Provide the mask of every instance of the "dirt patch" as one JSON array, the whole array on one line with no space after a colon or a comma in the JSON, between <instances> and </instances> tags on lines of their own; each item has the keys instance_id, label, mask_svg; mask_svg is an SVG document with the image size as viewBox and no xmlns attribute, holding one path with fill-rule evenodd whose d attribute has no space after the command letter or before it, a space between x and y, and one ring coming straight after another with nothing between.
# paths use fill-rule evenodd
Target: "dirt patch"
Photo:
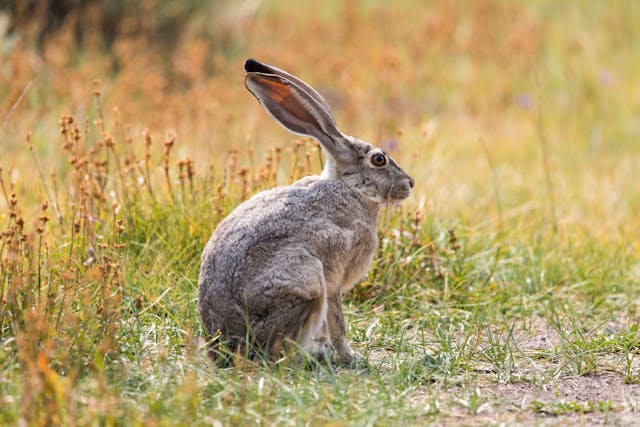
<instances>
[{"instance_id":1,"label":"dirt patch","mask_svg":"<svg viewBox=\"0 0 640 427\"><path fill-rule=\"evenodd\" d=\"M520 421L524 422L535 419L542 424L597 425L612 423L616 425L640 425L640 384L626 384L622 375L613 371L594 375L576 377L562 378L541 386L526 383L504 384L497 384L492 388L484 390L499 407L511 412L520 412L522 416Z\"/></svg>"},{"instance_id":2,"label":"dirt patch","mask_svg":"<svg viewBox=\"0 0 640 427\"><path fill-rule=\"evenodd\" d=\"M631 426L640 425L640 383L625 383L625 359L622 353L614 353L594 355L595 373L588 375L570 375L563 366L568 361L555 351L563 342L562 338L544 319L536 318L527 330L514 331L514 337L523 356L508 382L497 382L488 376L478 378L479 388L487 404L487 415L494 411L494 422L516 425L618 425ZM628 324L627 318L618 322L610 322L600 328L612 335L626 329L621 325ZM639 372L640 364L637 357L631 362L630 372ZM513 379L522 378L521 382Z\"/></svg>"},{"instance_id":3,"label":"dirt patch","mask_svg":"<svg viewBox=\"0 0 640 427\"><path fill-rule=\"evenodd\" d=\"M435 372L433 384L420 386L412 397L417 412L434 411L433 425L453 425L468 426L502 424L507 425L555 425L578 426L609 425L640 426L640 383L634 382L640 380L640 357L634 356L628 367L625 353L610 347L611 352L597 350L586 358L588 363L580 365L588 374L578 375L579 371L577 359L583 355L575 354L576 360L569 359L574 356L564 348L573 337L563 337L543 319L536 318L524 328L515 328L509 339L505 333L499 339L511 341L514 358L513 363L491 363L486 349L492 344L481 335L476 348L478 357L467 359L469 371L448 378L444 384ZM384 369L394 369L393 359L402 356L388 350L377 349L368 353L369 361ZM619 323L612 322L600 326L604 334L617 334L628 330L628 319ZM627 378L625 373L637 373L633 378Z\"/></svg>"},{"instance_id":4,"label":"dirt patch","mask_svg":"<svg viewBox=\"0 0 640 427\"><path fill-rule=\"evenodd\" d=\"M532 350L550 350L561 343L561 339L558 333L554 330L548 329L549 330L538 331L531 333L526 333L521 332L519 333L520 337L517 338L519 342L519 346L521 349Z\"/></svg>"},{"instance_id":5,"label":"dirt patch","mask_svg":"<svg viewBox=\"0 0 640 427\"><path fill-rule=\"evenodd\" d=\"M432 425L441 426L455 425L460 426L502 425L515 426L596 426L601 425L634 426L640 425L640 384L625 384L623 375L612 372L589 376L560 378L555 381L539 386L529 383L510 383L500 384L485 382L474 388L469 385L444 388L438 386L422 388L423 392L413 397L416 410L420 411L437 401L438 412Z\"/></svg>"}]
</instances>

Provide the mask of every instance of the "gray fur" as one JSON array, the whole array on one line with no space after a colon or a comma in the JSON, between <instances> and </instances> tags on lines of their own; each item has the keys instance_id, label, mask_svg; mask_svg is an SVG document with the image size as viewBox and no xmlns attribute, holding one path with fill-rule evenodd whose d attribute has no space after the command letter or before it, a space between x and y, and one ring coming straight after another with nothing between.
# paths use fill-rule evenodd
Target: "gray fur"
<instances>
[{"instance_id":1,"label":"gray fur","mask_svg":"<svg viewBox=\"0 0 640 427\"><path fill-rule=\"evenodd\" d=\"M340 361L347 362L354 358L346 340L346 327L341 305L341 295L366 274L377 244L377 215L381 203L398 201L410 196L413 180L383 151L357 138L344 135L339 131L326 101L307 84L283 71L252 60L247 70L258 69L268 72L249 72L245 80L247 87L271 115L282 125L293 132L313 137L319 141L327 155L326 167L321 175L304 178L290 186L276 188L259 193L240 205L220 223L204 249L199 280L199 311L207 334L221 333L221 340L233 349L244 346L265 352L275 358L293 343L321 357L331 347ZM373 164L382 160L386 163L381 167Z\"/></svg>"}]
</instances>

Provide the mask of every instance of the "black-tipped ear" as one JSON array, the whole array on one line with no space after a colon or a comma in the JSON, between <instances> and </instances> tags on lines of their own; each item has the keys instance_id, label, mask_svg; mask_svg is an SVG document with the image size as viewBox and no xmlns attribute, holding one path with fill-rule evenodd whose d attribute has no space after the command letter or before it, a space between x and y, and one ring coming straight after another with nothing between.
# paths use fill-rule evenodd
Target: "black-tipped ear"
<instances>
[{"instance_id":1,"label":"black-tipped ear","mask_svg":"<svg viewBox=\"0 0 640 427\"><path fill-rule=\"evenodd\" d=\"M332 125L336 128L338 127L330 107L326 101L318 92L305 82L297 77L285 71L267 64L262 63L252 58L248 58L245 62L244 67L248 73L256 73L269 74L281 77L295 84L301 90L314 100L315 100L319 108L323 110L323 114Z\"/></svg>"},{"instance_id":2,"label":"black-tipped ear","mask_svg":"<svg viewBox=\"0 0 640 427\"><path fill-rule=\"evenodd\" d=\"M325 148L329 155L336 159L340 158L343 152L349 152L345 136L335 127L331 117L327 115L323 107L312 97L295 83L279 75L251 72L245 78L245 84L247 88L257 99L264 108L279 123L287 129L297 134L314 137Z\"/></svg>"},{"instance_id":3,"label":"black-tipped ear","mask_svg":"<svg viewBox=\"0 0 640 427\"><path fill-rule=\"evenodd\" d=\"M268 67L252 58L249 58L245 61L244 68L247 73L256 72L270 74L272 74L269 69Z\"/></svg>"}]
</instances>

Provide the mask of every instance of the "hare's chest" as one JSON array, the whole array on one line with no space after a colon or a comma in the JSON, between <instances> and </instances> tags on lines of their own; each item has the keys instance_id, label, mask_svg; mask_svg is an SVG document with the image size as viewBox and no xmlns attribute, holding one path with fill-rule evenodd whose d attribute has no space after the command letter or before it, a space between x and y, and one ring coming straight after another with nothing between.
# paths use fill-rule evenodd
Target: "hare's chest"
<instances>
[{"instance_id":1,"label":"hare's chest","mask_svg":"<svg viewBox=\"0 0 640 427\"><path fill-rule=\"evenodd\" d=\"M326 278L329 293L333 294L338 292L343 293L350 289L365 276L370 267L377 243L377 235L375 229L363 223L361 227L355 227L346 234L351 234L348 240L350 244L343 248L343 251L338 251L333 259L335 263L330 268L326 270L329 273Z\"/></svg>"},{"instance_id":2,"label":"hare's chest","mask_svg":"<svg viewBox=\"0 0 640 427\"><path fill-rule=\"evenodd\" d=\"M375 246L371 248L364 248L356 254L345 270L340 286L340 292L343 293L349 290L366 275L371 265L375 249Z\"/></svg>"}]
</instances>

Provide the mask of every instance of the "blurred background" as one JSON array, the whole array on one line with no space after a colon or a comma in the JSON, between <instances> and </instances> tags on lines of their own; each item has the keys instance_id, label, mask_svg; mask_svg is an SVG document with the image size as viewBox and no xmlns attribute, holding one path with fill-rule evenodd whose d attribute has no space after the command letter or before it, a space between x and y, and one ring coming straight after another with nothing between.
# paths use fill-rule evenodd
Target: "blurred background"
<instances>
[{"instance_id":1,"label":"blurred background","mask_svg":"<svg viewBox=\"0 0 640 427\"><path fill-rule=\"evenodd\" d=\"M616 239L638 236L640 200L640 3L632 1L582 2L481 0L383 1L183 0L5 0L0 7L0 163L18 189L29 190L34 166L25 144L27 134L38 158L45 159L45 169L64 169L68 161L59 146L58 118L69 113L82 123L93 123L97 117L94 92L99 91L106 122L117 140L130 139L134 147L143 145L143 130L147 128L159 147L169 131L175 133L178 157L191 156L198 171L225 161L232 146L239 151L238 162L246 165L263 158L269 146L289 147L297 139L275 125L243 87L243 61L249 56L291 71L317 88L333 107L342 130L386 148L417 180L416 193L410 204L426 206L430 213L473 228L511 226L569 231Z\"/></svg>"}]
</instances>

